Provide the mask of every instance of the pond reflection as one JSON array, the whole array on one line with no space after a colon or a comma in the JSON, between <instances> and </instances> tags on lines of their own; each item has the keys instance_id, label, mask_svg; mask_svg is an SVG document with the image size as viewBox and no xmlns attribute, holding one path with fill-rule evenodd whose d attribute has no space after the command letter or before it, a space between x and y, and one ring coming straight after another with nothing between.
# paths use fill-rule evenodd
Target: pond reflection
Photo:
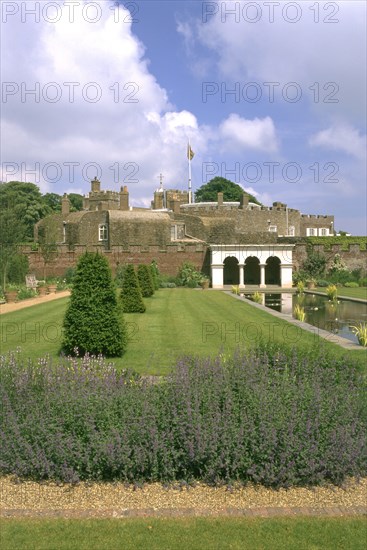
<instances>
[{"instance_id":1,"label":"pond reflection","mask_svg":"<svg viewBox=\"0 0 367 550\"><path fill-rule=\"evenodd\" d=\"M339 335L352 341L358 344L357 338L350 327L360 322L367 322L367 304L344 300L330 301L327 297L314 294L305 294L275 293L273 294L263 294L263 305L279 312L293 316L294 307L298 305L304 308L306 315L305 322L317 327Z\"/></svg>"}]
</instances>

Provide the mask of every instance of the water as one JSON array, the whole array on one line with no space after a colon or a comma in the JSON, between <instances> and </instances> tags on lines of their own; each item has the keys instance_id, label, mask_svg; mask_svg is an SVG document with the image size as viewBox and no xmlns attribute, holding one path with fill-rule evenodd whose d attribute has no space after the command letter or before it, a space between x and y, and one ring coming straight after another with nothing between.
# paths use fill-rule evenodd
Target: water
<instances>
[{"instance_id":1,"label":"water","mask_svg":"<svg viewBox=\"0 0 367 550\"><path fill-rule=\"evenodd\" d=\"M345 300L329 301L327 297L314 294L309 294L275 293L273 294L263 294L263 305L279 312L293 316L294 307L297 304L304 308L306 315L305 322L358 343L357 338L350 327L361 322L367 322L367 304Z\"/></svg>"}]
</instances>

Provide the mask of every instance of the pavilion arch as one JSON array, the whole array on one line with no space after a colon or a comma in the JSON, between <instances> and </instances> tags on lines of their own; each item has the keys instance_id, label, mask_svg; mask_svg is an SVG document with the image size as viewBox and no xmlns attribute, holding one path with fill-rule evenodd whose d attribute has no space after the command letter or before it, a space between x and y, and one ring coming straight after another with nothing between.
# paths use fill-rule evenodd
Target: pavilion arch
<instances>
[{"instance_id":1,"label":"pavilion arch","mask_svg":"<svg viewBox=\"0 0 367 550\"><path fill-rule=\"evenodd\" d=\"M258 257L254 256L250 256L246 258L244 265L244 284L255 285L260 285L260 261Z\"/></svg>"},{"instance_id":2,"label":"pavilion arch","mask_svg":"<svg viewBox=\"0 0 367 550\"><path fill-rule=\"evenodd\" d=\"M229 284L234 285L239 285L239 262L237 258L233 256L227 256L223 263L224 268L223 273L223 278L224 284L229 285Z\"/></svg>"},{"instance_id":3,"label":"pavilion arch","mask_svg":"<svg viewBox=\"0 0 367 550\"><path fill-rule=\"evenodd\" d=\"M276 256L271 256L266 260L265 269L265 285L281 285L281 260Z\"/></svg>"},{"instance_id":4,"label":"pavilion arch","mask_svg":"<svg viewBox=\"0 0 367 550\"><path fill-rule=\"evenodd\" d=\"M255 244L210 244L211 256L211 275L213 288L222 289L224 285L233 284L239 284L240 287L244 288L248 285L257 285L261 288L266 288L267 284L270 286L280 286L282 288L292 288L292 272L293 262L292 258L293 244Z\"/></svg>"}]
</instances>

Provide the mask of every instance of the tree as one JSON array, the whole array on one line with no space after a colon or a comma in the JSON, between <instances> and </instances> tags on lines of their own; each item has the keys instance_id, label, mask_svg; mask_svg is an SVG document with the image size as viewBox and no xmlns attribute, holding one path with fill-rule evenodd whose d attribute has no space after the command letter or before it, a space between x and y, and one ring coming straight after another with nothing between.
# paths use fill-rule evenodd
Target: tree
<instances>
[{"instance_id":1,"label":"tree","mask_svg":"<svg viewBox=\"0 0 367 550\"><path fill-rule=\"evenodd\" d=\"M13 262L16 262L16 258L21 255L20 246L25 237L27 229L24 223L19 219L15 210L10 208L8 209L0 209L0 260L1 282L4 290L8 279L9 270Z\"/></svg>"},{"instance_id":2,"label":"tree","mask_svg":"<svg viewBox=\"0 0 367 550\"><path fill-rule=\"evenodd\" d=\"M240 185L236 184L231 181L221 177L215 177L206 184L202 185L195 193L195 202L212 202L217 201L217 196L218 192L222 192L224 201L239 201L245 191ZM260 204L254 196L249 193L249 201L258 204Z\"/></svg>"},{"instance_id":3,"label":"tree","mask_svg":"<svg viewBox=\"0 0 367 550\"><path fill-rule=\"evenodd\" d=\"M38 187L34 183L13 181L6 183L0 183L0 211L11 210L15 212L17 219L25 225L26 229L25 237L29 240L33 240L34 226L40 219L50 213L50 209L45 202Z\"/></svg>"},{"instance_id":4,"label":"tree","mask_svg":"<svg viewBox=\"0 0 367 550\"><path fill-rule=\"evenodd\" d=\"M71 204L71 211L81 211L83 208L83 196L79 194L75 193L69 193L68 196L69 199Z\"/></svg>"},{"instance_id":5,"label":"tree","mask_svg":"<svg viewBox=\"0 0 367 550\"><path fill-rule=\"evenodd\" d=\"M123 312L128 313L141 313L145 312L146 308L143 300L138 278L133 265L128 263L125 267L121 293L120 298L122 305Z\"/></svg>"},{"instance_id":6,"label":"tree","mask_svg":"<svg viewBox=\"0 0 367 550\"><path fill-rule=\"evenodd\" d=\"M142 295L144 298L152 296L154 293L154 287L149 266L141 263L138 267L137 273L140 287L141 289Z\"/></svg>"},{"instance_id":7,"label":"tree","mask_svg":"<svg viewBox=\"0 0 367 550\"><path fill-rule=\"evenodd\" d=\"M86 252L79 260L73 282L73 288L68 309L65 316L63 325L64 329L64 336L62 348L65 353L72 355L78 354L83 355L87 352L96 355L101 354L108 357L114 357L121 356L127 347L127 336L126 327L118 307L111 271L106 258L100 254Z\"/></svg>"}]
</instances>

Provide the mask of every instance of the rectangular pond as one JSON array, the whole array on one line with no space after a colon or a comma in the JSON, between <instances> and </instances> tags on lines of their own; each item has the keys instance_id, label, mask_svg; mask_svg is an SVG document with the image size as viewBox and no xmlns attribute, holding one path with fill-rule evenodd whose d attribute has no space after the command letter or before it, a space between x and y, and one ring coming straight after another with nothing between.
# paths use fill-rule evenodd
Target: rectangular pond
<instances>
[{"instance_id":1,"label":"rectangular pond","mask_svg":"<svg viewBox=\"0 0 367 550\"><path fill-rule=\"evenodd\" d=\"M367 304L353 301L339 299L336 301L330 301L326 296L322 296L315 294L307 294L281 293L267 294L262 294L263 300L263 305L274 310L294 317L294 308L297 304L305 310L306 317L305 322L345 338L358 344L358 340L351 327L361 322L367 322ZM244 296L248 299L251 295L245 293Z\"/></svg>"}]
</instances>

